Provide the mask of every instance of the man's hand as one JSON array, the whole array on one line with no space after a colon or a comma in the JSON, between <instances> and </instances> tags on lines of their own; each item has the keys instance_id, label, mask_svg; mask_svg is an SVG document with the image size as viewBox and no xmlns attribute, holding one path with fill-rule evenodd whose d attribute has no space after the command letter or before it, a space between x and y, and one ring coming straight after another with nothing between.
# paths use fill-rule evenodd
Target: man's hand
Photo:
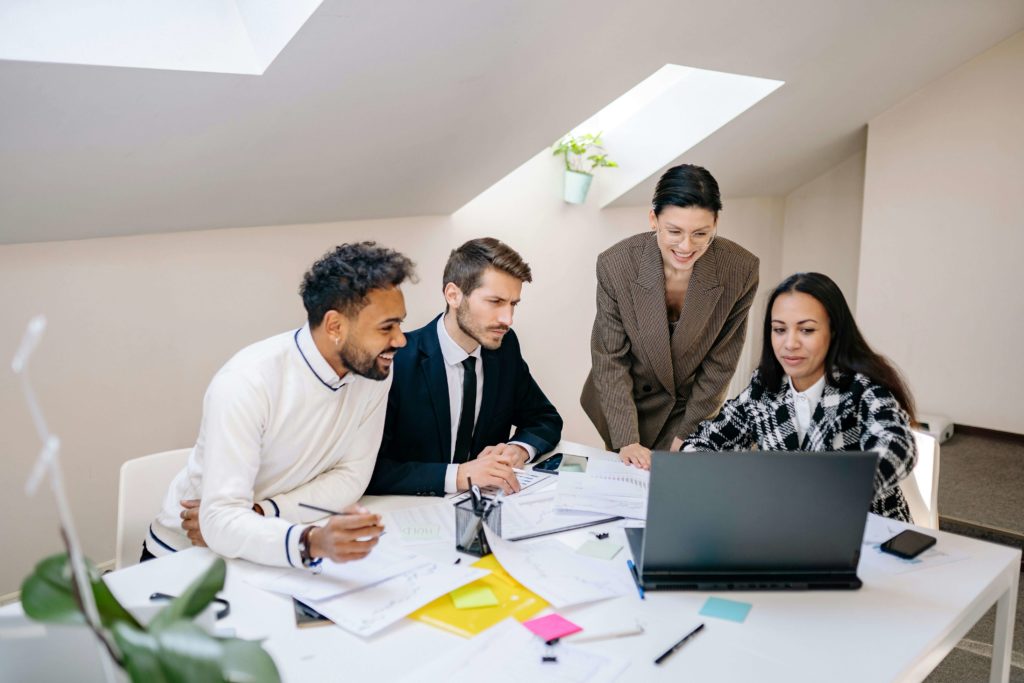
<instances>
[{"instance_id":1,"label":"man's hand","mask_svg":"<svg viewBox=\"0 0 1024 683\"><path fill-rule=\"evenodd\" d=\"M514 468L522 468L530 458L529 452L523 447L517 444L507 443L485 447L478 456L478 459L484 455L507 456L509 464Z\"/></svg>"},{"instance_id":2,"label":"man's hand","mask_svg":"<svg viewBox=\"0 0 1024 683\"><path fill-rule=\"evenodd\" d=\"M481 488L490 486L501 487L507 495L520 491L520 484L513 470L513 456L505 452L498 454L489 450L498 447L488 447L475 459L458 465L456 484L459 491L463 491L469 489L469 479L472 479L472 483ZM516 446L512 447L518 450L523 450Z\"/></svg>"},{"instance_id":3,"label":"man's hand","mask_svg":"<svg viewBox=\"0 0 1024 683\"><path fill-rule=\"evenodd\" d=\"M345 509L351 514L331 516L323 527L316 527L310 533L308 537L311 558L326 558L341 563L365 558L377 544L380 536L384 531L380 515L370 513L366 508L356 505Z\"/></svg>"},{"instance_id":4,"label":"man's hand","mask_svg":"<svg viewBox=\"0 0 1024 683\"><path fill-rule=\"evenodd\" d=\"M194 546L203 547L207 547L200 528L199 515L200 499L180 500L183 509L180 515L182 521L181 526ZM253 504L253 510L262 516L264 514L262 508L257 504Z\"/></svg>"},{"instance_id":5,"label":"man's hand","mask_svg":"<svg viewBox=\"0 0 1024 683\"><path fill-rule=\"evenodd\" d=\"M619 455L622 462L626 464L635 466L641 469L649 470L651 465L651 450L642 446L638 443L634 443L623 447L619 450Z\"/></svg>"},{"instance_id":6,"label":"man's hand","mask_svg":"<svg viewBox=\"0 0 1024 683\"><path fill-rule=\"evenodd\" d=\"M195 546L202 547L206 547L207 545L201 533L199 519L199 514L200 500L196 499L180 501L183 509L180 515L182 521L181 526L191 542Z\"/></svg>"}]
</instances>

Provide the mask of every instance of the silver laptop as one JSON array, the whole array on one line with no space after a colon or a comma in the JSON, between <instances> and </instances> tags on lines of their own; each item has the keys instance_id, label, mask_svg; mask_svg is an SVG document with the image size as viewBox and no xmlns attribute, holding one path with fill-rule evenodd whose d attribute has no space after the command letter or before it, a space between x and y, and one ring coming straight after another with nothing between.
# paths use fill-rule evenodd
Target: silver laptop
<instances>
[{"instance_id":1,"label":"silver laptop","mask_svg":"<svg viewBox=\"0 0 1024 683\"><path fill-rule=\"evenodd\" d=\"M642 586L646 590L672 589L709 590L856 589L862 585L856 574L864 529L872 498L877 454L849 451L820 453L796 452L682 453L653 453L646 529L626 529Z\"/></svg>"}]
</instances>

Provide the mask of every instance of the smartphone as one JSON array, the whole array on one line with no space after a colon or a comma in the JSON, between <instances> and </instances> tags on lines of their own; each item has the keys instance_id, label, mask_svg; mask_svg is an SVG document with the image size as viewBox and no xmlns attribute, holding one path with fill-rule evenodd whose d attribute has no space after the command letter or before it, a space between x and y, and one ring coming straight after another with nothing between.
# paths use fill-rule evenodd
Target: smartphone
<instances>
[{"instance_id":1,"label":"smartphone","mask_svg":"<svg viewBox=\"0 0 1024 683\"><path fill-rule=\"evenodd\" d=\"M936 544L936 538L911 530L906 530L881 544L880 549L883 551L905 559L912 559Z\"/></svg>"},{"instance_id":2,"label":"smartphone","mask_svg":"<svg viewBox=\"0 0 1024 683\"><path fill-rule=\"evenodd\" d=\"M552 474L557 474L563 458L563 453L556 453L533 467L534 471L542 472Z\"/></svg>"}]
</instances>

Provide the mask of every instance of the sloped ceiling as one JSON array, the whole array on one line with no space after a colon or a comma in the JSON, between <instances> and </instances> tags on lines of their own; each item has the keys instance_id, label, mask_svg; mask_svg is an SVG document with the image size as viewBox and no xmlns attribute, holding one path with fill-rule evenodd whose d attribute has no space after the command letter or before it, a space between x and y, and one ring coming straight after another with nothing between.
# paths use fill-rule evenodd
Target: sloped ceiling
<instances>
[{"instance_id":1,"label":"sloped ceiling","mask_svg":"<svg viewBox=\"0 0 1024 683\"><path fill-rule=\"evenodd\" d=\"M261 77L0 61L0 243L10 243L185 230L451 213L584 119L668 62L784 80L787 84L681 157L710 167L728 197L784 194L861 148L865 123L915 90L1024 27L1024 4L1017 0L863 0L697 1L529 0L481 2L477 0L326 0ZM654 180L649 179L615 202L624 206L647 203Z\"/></svg>"}]
</instances>

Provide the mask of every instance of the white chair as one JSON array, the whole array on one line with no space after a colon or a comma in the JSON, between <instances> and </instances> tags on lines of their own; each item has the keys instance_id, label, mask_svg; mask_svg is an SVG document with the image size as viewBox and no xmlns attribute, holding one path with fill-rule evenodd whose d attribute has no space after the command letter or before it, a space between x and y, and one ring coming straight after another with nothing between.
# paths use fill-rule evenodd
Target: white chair
<instances>
[{"instance_id":1,"label":"white chair","mask_svg":"<svg viewBox=\"0 0 1024 683\"><path fill-rule=\"evenodd\" d=\"M141 545L147 534L149 525L159 512L171 481L179 471L185 467L191 447L158 453L127 461L121 467L119 485L115 568L120 569L137 563L141 554Z\"/></svg>"},{"instance_id":2,"label":"white chair","mask_svg":"<svg viewBox=\"0 0 1024 683\"><path fill-rule=\"evenodd\" d=\"M924 527L938 530L939 524L937 502L939 475L939 445L936 439L929 434L914 430L914 435L918 453L917 463L910 476L903 480L900 485L907 502L915 524Z\"/></svg>"}]
</instances>

